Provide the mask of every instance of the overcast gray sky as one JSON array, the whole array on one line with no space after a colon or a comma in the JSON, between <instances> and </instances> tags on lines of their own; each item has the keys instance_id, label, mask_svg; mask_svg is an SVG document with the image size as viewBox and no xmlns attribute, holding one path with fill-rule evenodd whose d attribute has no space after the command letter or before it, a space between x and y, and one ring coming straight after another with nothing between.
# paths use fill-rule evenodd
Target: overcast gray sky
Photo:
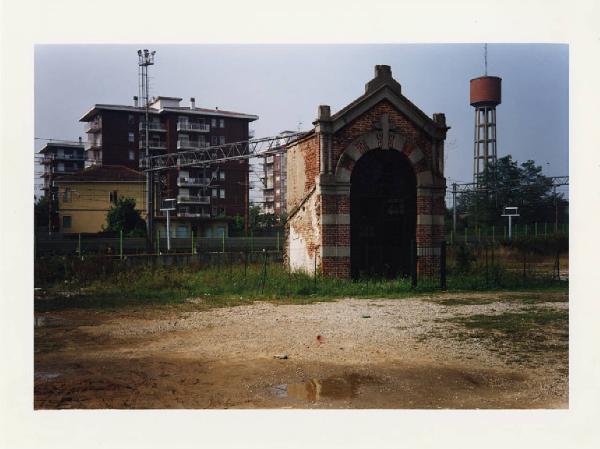
<instances>
[{"instance_id":1,"label":"overcast gray sky","mask_svg":"<svg viewBox=\"0 0 600 449\"><path fill-rule=\"evenodd\" d=\"M188 106L190 96L196 97L196 106L231 110L259 115L260 119L252 124L257 137L273 135L283 130L311 127L319 104L329 104L335 112L363 93L365 83L373 77L374 64L388 64L407 97L426 113L445 112L450 127L447 139L446 177L450 181L469 182L472 178L473 132L474 112L469 103L469 80L484 73L484 44L316 45L38 45L35 49L35 134L36 138L76 140L78 136L86 137L79 119L94 103L132 104L132 95L137 95L137 48L157 50L155 64L151 69L151 95L180 96ZM551 44L489 44L488 49L488 74L502 77L502 103L497 110L498 136L498 157L511 154L519 163L531 158L544 167L545 175L568 175L568 46ZM46 140L35 140L36 153Z\"/></svg>"}]
</instances>

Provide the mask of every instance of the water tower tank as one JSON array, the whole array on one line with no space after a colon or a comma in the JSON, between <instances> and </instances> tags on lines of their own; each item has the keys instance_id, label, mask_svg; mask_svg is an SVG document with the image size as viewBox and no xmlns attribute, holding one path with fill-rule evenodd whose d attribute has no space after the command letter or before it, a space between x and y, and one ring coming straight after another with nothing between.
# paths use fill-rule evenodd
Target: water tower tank
<instances>
[{"instance_id":1,"label":"water tower tank","mask_svg":"<svg viewBox=\"0 0 600 449\"><path fill-rule=\"evenodd\" d=\"M495 106L501 103L501 78L493 76L484 76L470 80L470 104L475 107L486 106Z\"/></svg>"}]
</instances>

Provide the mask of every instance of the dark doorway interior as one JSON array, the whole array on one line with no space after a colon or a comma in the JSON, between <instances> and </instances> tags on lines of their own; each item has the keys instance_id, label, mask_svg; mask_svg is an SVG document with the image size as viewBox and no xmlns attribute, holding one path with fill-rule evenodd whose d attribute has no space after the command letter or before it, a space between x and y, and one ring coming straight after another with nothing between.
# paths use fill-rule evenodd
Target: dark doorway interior
<instances>
[{"instance_id":1,"label":"dark doorway interior","mask_svg":"<svg viewBox=\"0 0 600 449\"><path fill-rule=\"evenodd\" d=\"M367 153L358 160L351 174L351 274L353 278L367 277L379 277L392 278L410 275L410 255L411 241L415 240L416 228L416 178L409 161L402 153L392 150L374 150Z\"/></svg>"}]
</instances>

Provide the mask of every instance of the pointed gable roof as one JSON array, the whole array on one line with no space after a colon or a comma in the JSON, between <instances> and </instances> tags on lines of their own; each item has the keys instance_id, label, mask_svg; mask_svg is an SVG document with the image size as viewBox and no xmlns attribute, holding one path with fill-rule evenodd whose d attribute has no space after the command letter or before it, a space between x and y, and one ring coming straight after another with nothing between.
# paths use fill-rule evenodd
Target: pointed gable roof
<instances>
[{"instance_id":1,"label":"pointed gable roof","mask_svg":"<svg viewBox=\"0 0 600 449\"><path fill-rule=\"evenodd\" d=\"M365 93L331 116L334 133L351 122L383 100L388 100L402 113L417 126L432 136L438 138L444 138L448 129L443 114L434 114L435 120L428 116L401 93L401 85L392 77L391 68L387 65L375 65L375 77L365 85Z\"/></svg>"}]
</instances>

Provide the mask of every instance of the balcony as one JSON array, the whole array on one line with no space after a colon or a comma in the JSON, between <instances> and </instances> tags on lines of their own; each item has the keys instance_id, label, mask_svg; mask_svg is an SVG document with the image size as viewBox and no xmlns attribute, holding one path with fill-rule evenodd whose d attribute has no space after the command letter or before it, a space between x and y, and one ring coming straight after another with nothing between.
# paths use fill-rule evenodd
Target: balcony
<instances>
[{"instance_id":1,"label":"balcony","mask_svg":"<svg viewBox=\"0 0 600 449\"><path fill-rule=\"evenodd\" d=\"M198 142L186 140L178 140L177 143L177 149L186 150L195 150L209 147L209 143L207 142Z\"/></svg>"},{"instance_id":2,"label":"balcony","mask_svg":"<svg viewBox=\"0 0 600 449\"><path fill-rule=\"evenodd\" d=\"M164 123L156 122L152 122L151 120L148 130L152 132L166 132L166 126ZM139 131L145 131L145 122L140 122L139 125Z\"/></svg>"},{"instance_id":3,"label":"balcony","mask_svg":"<svg viewBox=\"0 0 600 449\"><path fill-rule=\"evenodd\" d=\"M210 196L204 196L196 195L192 196L188 195L178 195L177 198L177 203L180 204L210 204Z\"/></svg>"},{"instance_id":4,"label":"balcony","mask_svg":"<svg viewBox=\"0 0 600 449\"><path fill-rule=\"evenodd\" d=\"M152 150L165 150L167 149L167 145L166 141L162 141L152 140L149 143L149 149ZM140 139L139 145L139 149L145 149L145 141L141 140Z\"/></svg>"},{"instance_id":5,"label":"balcony","mask_svg":"<svg viewBox=\"0 0 600 449\"><path fill-rule=\"evenodd\" d=\"M210 125L208 124L193 123L185 122L177 122L177 131L182 132L201 132L206 133L210 131Z\"/></svg>"},{"instance_id":6,"label":"balcony","mask_svg":"<svg viewBox=\"0 0 600 449\"><path fill-rule=\"evenodd\" d=\"M102 129L102 122L99 120L95 120L90 122L89 122L88 126L85 128L85 132L88 133L93 133L100 132Z\"/></svg>"},{"instance_id":7,"label":"balcony","mask_svg":"<svg viewBox=\"0 0 600 449\"><path fill-rule=\"evenodd\" d=\"M102 144L101 142L93 141L87 141L85 145L85 150L98 151L102 149Z\"/></svg>"},{"instance_id":8,"label":"balcony","mask_svg":"<svg viewBox=\"0 0 600 449\"><path fill-rule=\"evenodd\" d=\"M64 154L62 157L59 155L58 154L56 159L72 160L77 161L82 161L85 159L83 154L80 155L76 154Z\"/></svg>"},{"instance_id":9,"label":"balcony","mask_svg":"<svg viewBox=\"0 0 600 449\"><path fill-rule=\"evenodd\" d=\"M208 186L211 182L211 178L198 178L182 177L177 178L177 187L201 187Z\"/></svg>"},{"instance_id":10,"label":"balcony","mask_svg":"<svg viewBox=\"0 0 600 449\"><path fill-rule=\"evenodd\" d=\"M197 213L189 212L180 212L176 214L178 217L195 218L210 218L211 214L207 212L195 212Z\"/></svg>"},{"instance_id":11,"label":"balcony","mask_svg":"<svg viewBox=\"0 0 600 449\"><path fill-rule=\"evenodd\" d=\"M274 202L274 195L264 195L264 201L267 202Z\"/></svg>"}]
</instances>

